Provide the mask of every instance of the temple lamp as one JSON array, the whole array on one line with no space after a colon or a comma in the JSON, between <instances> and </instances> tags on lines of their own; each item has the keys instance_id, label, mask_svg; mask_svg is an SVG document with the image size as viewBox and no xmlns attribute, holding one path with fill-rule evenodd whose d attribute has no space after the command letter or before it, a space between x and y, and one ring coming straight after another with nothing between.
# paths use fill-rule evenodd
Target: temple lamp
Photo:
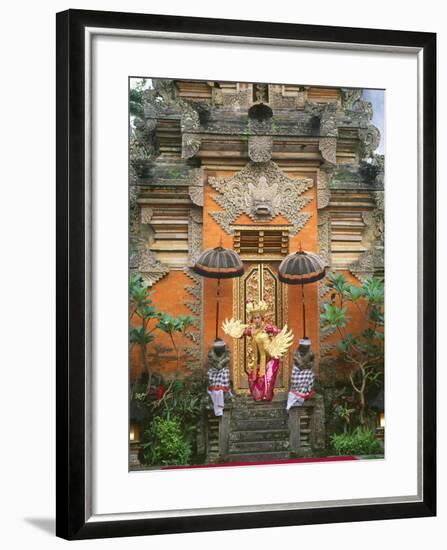
<instances>
[{"instance_id":1,"label":"temple lamp","mask_svg":"<svg viewBox=\"0 0 447 550\"><path fill-rule=\"evenodd\" d=\"M240 277L244 272L244 267L238 254L232 250L224 248L221 245L214 248L207 249L201 253L192 269L196 273L204 277L217 279L216 298L216 310L215 333L215 339L218 340L219 301L220 303L220 287L221 279Z\"/></svg>"},{"instance_id":2,"label":"temple lamp","mask_svg":"<svg viewBox=\"0 0 447 550\"><path fill-rule=\"evenodd\" d=\"M131 466L136 466L140 465L138 457L140 448L140 439L141 423L143 419L144 413L139 403L131 400L130 404L129 415L129 458Z\"/></svg>"},{"instance_id":3,"label":"temple lamp","mask_svg":"<svg viewBox=\"0 0 447 550\"><path fill-rule=\"evenodd\" d=\"M385 425L384 402L384 391L382 388L375 397L368 402L370 408L374 410L376 414L376 435L377 439L383 440L384 438Z\"/></svg>"},{"instance_id":4,"label":"temple lamp","mask_svg":"<svg viewBox=\"0 0 447 550\"><path fill-rule=\"evenodd\" d=\"M284 283L294 285L301 285L302 307L303 331L303 338L307 338L306 331L306 316L304 294L304 285L316 282L324 278L326 273L326 268L324 262L318 255L302 250L301 245L298 251L289 255L283 259L279 267L279 280Z\"/></svg>"}]
</instances>

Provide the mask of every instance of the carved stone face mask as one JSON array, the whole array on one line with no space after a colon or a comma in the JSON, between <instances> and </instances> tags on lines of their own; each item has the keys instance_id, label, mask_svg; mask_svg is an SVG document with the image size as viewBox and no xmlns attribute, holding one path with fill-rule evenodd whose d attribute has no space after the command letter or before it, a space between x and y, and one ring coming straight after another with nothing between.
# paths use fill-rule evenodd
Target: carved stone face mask
<instances>
[{"instance_id":1,"label":"carved stone face mask","mask_svg":"<svg viewBox=\"0 0 447 550\"><path fill-rule=\"evenodd\" d=\"M249 182L248 187L250 193L246 198L247 206L254 217L269 218L273 217L276 209L278 198L278 185L276 184L269 186L265 177L261 175L256 186Z\"/></svg>"}]
</instances>

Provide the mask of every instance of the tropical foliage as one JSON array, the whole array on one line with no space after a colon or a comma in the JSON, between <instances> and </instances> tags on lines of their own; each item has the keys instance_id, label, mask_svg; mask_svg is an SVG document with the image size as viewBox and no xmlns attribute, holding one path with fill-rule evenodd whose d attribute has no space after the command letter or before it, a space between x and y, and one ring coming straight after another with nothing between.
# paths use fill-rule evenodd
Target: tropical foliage
<instances>
[{"instance_id":1,"label":"tropical foliage","mask_svg":"<svg viewBox=\"0 0 447 550\"><path fill-rule=\"evenodd\" d=\"M336 330L340 337L338 344L338 353L342 362L347 368L349 381L359 401L359 420L362 427L366 425L366 398L367 392L371 385L379 385L383 378L384 352L384 285L381 279L374 277L366 278L359 287L349 284L341 273L329 273L327 287L330 292L330 302L324 305L321 317L323 324ZM350 319L348 310L354 308L359 311L361 321L359 329L354 333L347 330ZM342 404L336 413L348 419L354 411Z\"/></svg>"},{"instance_id":2,"label":"tropical foliage","mask_svg":"<svg viewBox=\"0 0 447 550\"><path fill-rule=\"evenodd\" d=\"M336 455L366 455L379 454L383 453L383 446L381 442L375 438L375 433L371 430L366 430L358 426L351 434L333 434L331 437L331 445Z\"/></svg>"},{"instance_id":3,"label":"tropical foliage","mask_svg":"<svg viewBox=\"0 0 447 550\"><path fill-rule=\"evenodd\" d=\"M191 456L191 446L184 436L179 418L175 417L168 419L160 417L155 417L152 421L149 429L144 432L144 441L142 444L142 460L144 464L161 465L176 465L187 464Z\"/></svg>"},{"instance_id":4,"label":"tropical foliage","mask_svg":"<svg viewBox=\"0 0 447 550\"><path fill-rule=\"evenodd\" d=\"M188 373L185 377L184 362L186 355L184 343L193 319L188 315L175 316L158 311L152 300L152 293L140 276L133 273L130 278L129 292L130 296L130 317L131 323L129 337L131 346L138 345L144 376L140 375L131 388L131 399L142 420L143 428L141 461L146 464L182 464L188 460L194 450L194 444L198 421L202 412L206 395L202 379ZM147 346L161 333L167 334L172 345L176 360L176 367L174 375L170 380L166 380L151 367ZM165 453L161 450L164 444L167 444Z\"/></svg>"}]
</instances>

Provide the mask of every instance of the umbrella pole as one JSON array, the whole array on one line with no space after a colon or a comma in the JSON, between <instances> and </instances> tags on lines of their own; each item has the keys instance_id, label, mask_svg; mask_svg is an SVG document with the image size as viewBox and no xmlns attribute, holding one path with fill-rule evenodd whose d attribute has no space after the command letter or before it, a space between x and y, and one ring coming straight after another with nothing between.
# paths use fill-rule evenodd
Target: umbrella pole
<instances>
[{"instance_id":1,"label":"umbrella pole","mask_svg":"<svg viewBox=\"0 0 447 550\"><path fill-rule=\"evenodd\" d=\"M303 338L306 338L306 314L305 309L304 290L304 286L303 284L301 285L302 289L302 308L303 326Z\"/></svg>"},{"instance_id":2,"label":"umbrella pole","mask_svg":"<svg viewBox=\"0 0 447 550\"><path fill-rule=\"evenodd\" d=\"M220 292L220 278L218 278L216 294L216 315L215 334L215 340L219 339L218 338L218 328L219 312Z\"/></svg>"}]
</instances>

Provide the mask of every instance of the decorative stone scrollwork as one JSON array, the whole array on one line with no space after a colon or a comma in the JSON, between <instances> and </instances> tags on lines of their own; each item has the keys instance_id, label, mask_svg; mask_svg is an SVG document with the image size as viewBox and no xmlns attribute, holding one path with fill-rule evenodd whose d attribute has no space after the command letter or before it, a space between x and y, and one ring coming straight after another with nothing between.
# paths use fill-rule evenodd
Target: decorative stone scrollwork
<instances>
[{"instance_id":1,"label":"decorative stone scrollwork","mask_svg":"<svg viewBox=\"0 0 447 550\"><path fill-rule=\"evenodd\" d=\"M258 102L268 102L268 85L264 83L257 83L253 84L253 92L256 98L257 103Z\"/></svg>"},{"instance_id":2,"label":"decorative stone scrollwork","mask_svg":"<svg viewBox=\"0 0 447 550\"><path fill-rule=\"evenodd\" d=\"M353 109L354 104L362 98L362 89L348 88L344 88L346 89L342 89L342 108L349 111Z\"/></svg>"},{"instance_id":3,"label":"decorative stone scrollwork","mask_svg":"<svg viewBox=\"0 0 447 550\"><path fill-rule=\"evenodd\" d=\"M330 265L331 261L330 255L331 249L330 222L330 215L328 211L318 212L318 248L320 257L322 258L327 266Z\"/></svg>"},{"instance_id":4,"label":"decorative stone scrollwork","mask_svg":"<svg viewBox=\"0 0 447 550\"><path fill-rule=\"evenodd\" d=\"M333 164L337 163L336 162L336 151L337 139L334 137L320 137L319 144L319 149L324 160L325 160Z\"/></svg>"},{"instance_id":5,"label":"decorative stone scrollwork","mask_svg":"<svg viewBox=\"0 0 447 550\"><path fill-rule=\"evenodd\" d=\"M378 128L371 124L365 129L359 130L360 144L360 154L361 158L366 159L371 157L379 145L381 137Z\"/></svg>"},{"instance_id":6,"label":"decorative stone scrollwork","mask_svg":"<svg viewBox=\"0 0 447 550\"><path fill-rule=\"evenodd\" d=\"M330 200L331 194L328 183L329 178L327 173L322 169L320 168L317 178L317 208L322 209L328 206Z\"/></svg>"},{"instance_id":7,"label":"decorative stone scrollwork","mask_svg":"<svg viewBox=\"0 0 447 550\"><path fill-rule=\"evenodd\" d=\"M149 287L151 286L165 276L169 271L168 267L164 265L156 259L155 253L148 249L145 249L140 252L138 269L143 279L148 285Z\"/></svg>"},{"instance_id":8,"label":"decorative stone scrollwork","mask_svg":"<svg viewBox=\"0 0 447 550\"><path fill-rule=\"evenodd\" d=\"M350 272L361 281L368 277L375 275L378 272L383 272L384 268L384 263L383 250L373 247L369 250L365 251L355 263L350 266Z\"/></svg>"},{"instance_id":9,"label":"decorative stone scrollwork","mask_svg":"<svg viewBox=\"0 0 447 550\"><path fill-rule=\"evenodd\" d=\"M310 217L309 213L299 213L312 199L301 195L312 186L314 181L309 178L301 178L293 179L284 174L274 162L262 163L249 162L240 172L228 178L220 178L210 177L207 182L219 192L213 198L218 205L222 207L223 212L210 212L210 214L229 235L234 234L231 225L241 214L246 214L255 222L270 220L280 214L287 218L292 225L290 233L295 234L301 229Z\"/></svg>"},{"instance_id":10,"label":"decorative stone scrollwork","mask_svg":"<svg viewBox=\"0 0 447 550\"><path fill-rule=\"evenodd\" d=\"M186 266L183 271L191 279L193 284L185 286L185 290L194 298L184 303L192 313L193 321L193 327L197 330L188 331L187 335L193 345L187 347L185 351L187 355L186 364L189 368L201 368L202 346L200 334L202 327L202 278Z\"/></svg>"},{"instance_id":11,"label":"decorative stone scrollwork","mask_svg":"<svg viewBox=\"0 0 447 550\"><path fill-rule=\"evenodd\" d=\"M148 132L152 132L156 128L157 124L157 114L155 108L150 104L145 104L144 106L144 110L145 128Z\"/></svg>"},{"instance_id":12,"label":"decorative stone scrollwork","mask_svg":"<svg viewBox=\"0 0 447 550\"><path fill-rule=\"evenodd\" d=\"M186 362L187 366L191 368L199 368L201 364L202 348L200 334L202 327L202 278L194 272L189 267L185 267L183 270L193 284L185 285L185 290L191 295L192 299L185 302L186 307L190 310L193 320L193 327L196 329L187 332L187 336L191 341L192 345L185 350L187 355ZM202 251L203 239L203 213L202 208L192 207L189 214L188 235L188 248L189 252L188 259L188 264L192 266Z\"/></svg>"},{"instance_id":13,"label":"decorative stone scrollwork","mask_svg":"<svg viewBox=\"0 0 447 550\"><path fill-rule=\"evenodd\" d=\"M251 87L249 88L232 93L222 93L223 106L234 110L247 108L251 103L252 95L252 91Z\"/></svg>"},{"instance_id":14,"label":"decorative stone scrollwork","mask_svg":"<svg viewBox=\"0 0 447 550\"><path fill-rule=\"evenodd\" d=\"M200 121L198 112L191 108L188 104L183 111L181 119L181 128L183 133L187 132L196 131L200 130Z\"/></svg>"},{"instance_id":15,"label":"decorative stone scrollwork","mask_svg":"<svg viewBox=\"0 0 447 550\"><path fill-rule=\"evenodd\" d=\"M199 168L191 170L191 184L188 188L188 192L191 199L194 205L198 206L203 207L203 193L204 187L203 172L203 168Z\"/></svg>"},{"instance_id":16,"label":"decorative stone scrollwork","mask_svg":"<svg viewBox=\"0 0 447 550\"><path fill-rule=\"evenodd\" d=\"M330 137L337 137L338 134L336 117L337 113L337 108L336 104L331 103L326 105L321 115L320 130L320 135Z\"/></svg>"},{"instance_id":17,"label":"decorative stone scrollwork","mask_svg":"<svg viewBox=\"0 0 447 550\"><path fill-rule=\"evenodd\" d=\"M150 224L152 219L153 214L153 210L151 207L147 206L141 206L141 212L140 216L142 225L143 224Z\"/></svg>"},{"instance_id":18,"label":"decorative stone scrollwork","mask_svg":"<svg viewBox=\"0 0 447 550\"><path fill-rule=\"evenodd\" d=\"M182 136L182 159L188 159L194 157L198 152L200 148L201 142L201 138L197 134L185 133Z\"/></svg>"},{"instance_id":19,"label":"decorative stone scrollwork","mask_svg":"<svg viewBox=\"0 0 447 550\"><path fill-rule=\"evenodd\" d=\"M376 191L372 193L375 199L377 209L381 210L382 212L384 209L384 191Z\"/></svg>"},{"instance_id":20,"label":"decorative stone scrollwork","mask_svg":"<svg viewBox=\"0 0 447 550\"><path fill-rule=\"evenodd\" d=\"M250 159L254 162L267 162L271 159L273 140L271 136L250 136L248 140L248 154Z\"/></svg>"},{"instance_id":21,"label":"decorative stone scrollwork","mask_svg":"<svg viewBox=\"0 0 447 550\"><path fill-rule=\"evenodd\" d=\"M189 256L188 260L191 265L196 261L202 250L202 231L203 227L202 216L202 210L198 208L192 208L190 212L190 217L188 227L188 240Z\"/></svg>"},{"instance_id":22,"label":"decorative stone scrollwork","mask_svg":"<svg viewBox=\"0 0 447 550\"><path fill-rule=\"evenodd\" d=\"M296 93L284 96L281 91L278 91L276 86L270 86L270 104L273 109L279 109L283 108L294 109L303 109L305 105L307 97L307 91L296 91Z\"/></svg>"},{"instance_id":23,"label":"decorative stone scrollwork","mask_svg":"<svg viewBox=\"0 0 447 550\"><path fill-rule=\"evenodd\" d=\"M213 87L212 90L212 101L213 105L218 106L222 106L224 102L222 89L219 87Z\"/></svg>"}]
</instances>

